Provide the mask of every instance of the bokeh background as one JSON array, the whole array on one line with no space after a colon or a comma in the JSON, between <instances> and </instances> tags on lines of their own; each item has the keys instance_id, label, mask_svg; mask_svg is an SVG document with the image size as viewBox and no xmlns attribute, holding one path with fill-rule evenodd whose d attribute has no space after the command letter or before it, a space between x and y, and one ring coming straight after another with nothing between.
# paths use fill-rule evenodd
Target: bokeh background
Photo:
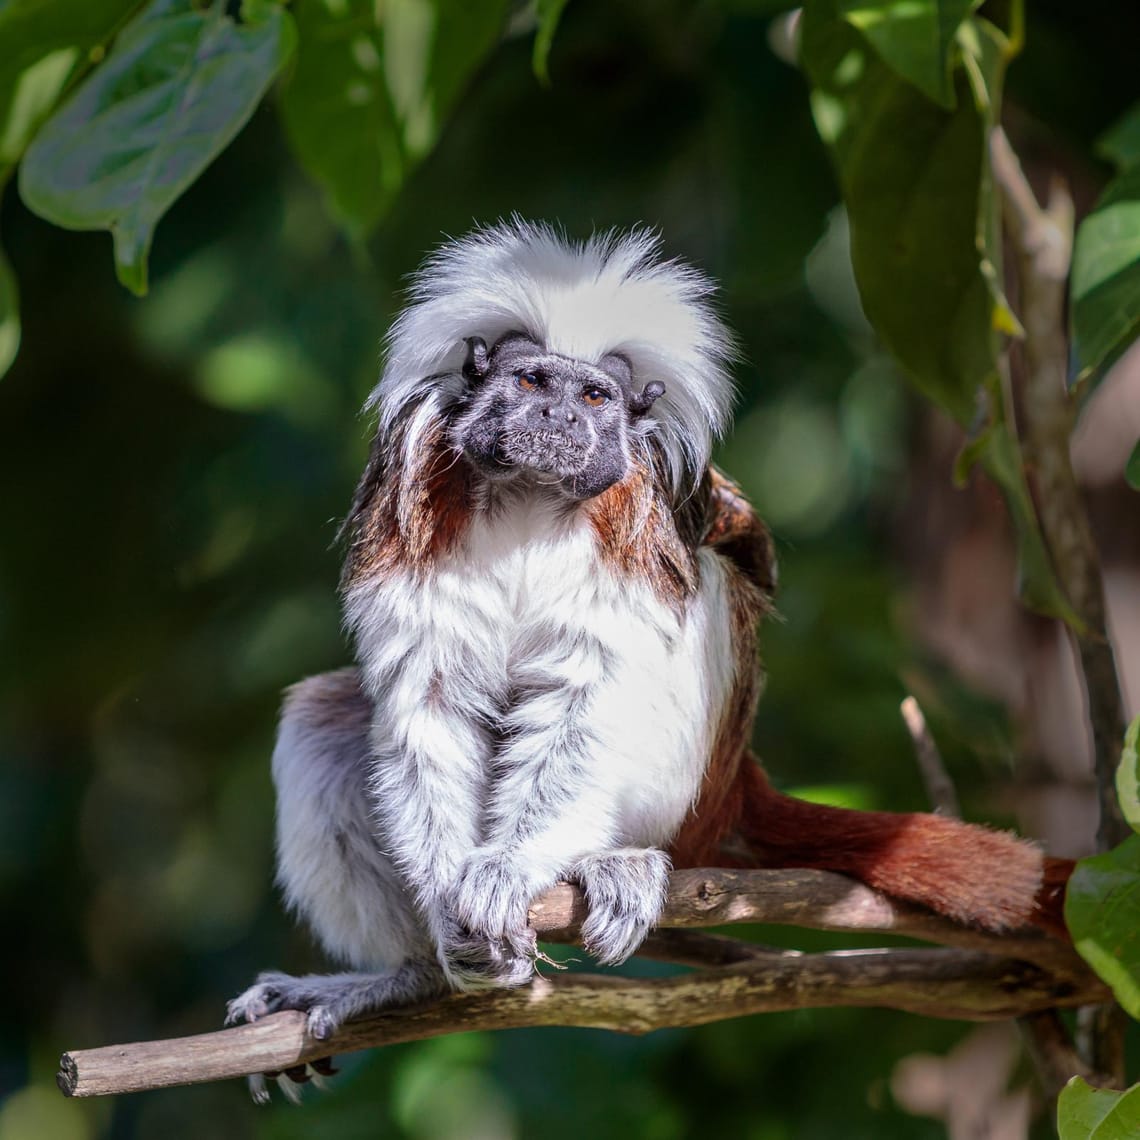
<instances>
[{"instance_id":1,"label":"bokeh background","mask_svg":"<svg viewBox=\"0 0 1140 1140\"><path fill-rule=\"evenodd\" d=\"M984 1112L996 1138L1048 1133L1012 1029L932 1022L889 1011L805 1011L629 1039L597 1032L549 1030L455 1036L346 1059L334 1093L258 1110L239 1081L84 1103L63 1100L52 1080L61 1050L204 1031L219 1026L225 1002L262 968L321 969L320 956L284 914L272 883L272 799L267 763L281 688L349 658L337 610L335 533L365 455L369 427L357 413L377 373L380 341L408 273L442 237L509 214L560 221L572 235L645 221L662 229L667 251L694 261L722 282L720 304L743 344L737 428L718 456L774 527L781 563L780 616L762 638L770 676L755 743L779 785L862 806L927 807L897 703L910 690L922 699L969 814L1036 830L1056 849L1079 853L1092 825L1085 736L1068 648L1051 623L1022 614L1011 600L1015 569L1001 504L987 486L950 487L955 433L909 392L862 319L848 264L844 215L799 73L779 56L783 39L762 4L583 0L568 6L551 55L552 86L535 81L526 34L507 40L476 76L442 134L364 247L348 244L287 152L271 100L158 228L149 297L136 301L115 283L107 236L53 230L6 195L0 225L21 286L25 336L17 363L0 385L0 884L6 958L0 1026L0 1140L284 1138L740 1137L749 1140L936 1137ZM1136 16L1128 0L1032 4L1026 50L1009 73L1010 130L1035 177L1060 169L1087 206L1104 178L1093 140L1137 98ZM1127 359L1100 395L1102 428L1086 427L1084 472L1104 545L1132 713L1140 696L1140 500L1118 479L1140 415L1139 365ZM855 943L797 931L755 930L766 941L810 948ZM1114 467L1111 429L1126 424Z\"/></svg>"}]
</instances>

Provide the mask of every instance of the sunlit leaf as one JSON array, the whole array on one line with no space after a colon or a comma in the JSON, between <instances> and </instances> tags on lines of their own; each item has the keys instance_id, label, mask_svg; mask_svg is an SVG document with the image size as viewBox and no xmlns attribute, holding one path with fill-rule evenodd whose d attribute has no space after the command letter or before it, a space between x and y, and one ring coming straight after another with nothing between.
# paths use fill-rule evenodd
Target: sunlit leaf
<instances>
[{"instance_id":1,"label":"sunlit leaf","mask_svg":"<svg viewBox=\"0 0 1140 1140\"><path fill-rule=\"evenodd\" d=\"M938 106L886 65L859 31L841 17L836 0L823 0L804 9L801 55L813 85L812 104L819 132L832 150L851 223L852 259L864 309L873 327L916 385L964 424L973 419L979 387L996 373L996 329L1002 322L991 286L996 255L982 251L988 232L979 210L986 163L987 126L998 100L998 91L987 92L988 105L980 107L977 93L963 72L956 73L958 100L953 110ZM982 21L974 21L986 60L974 70L983 81L993 72L996 87L1003 55L994 42L1000 34Z\"/></svg>"},{"instance_id":2,"label":"sunlit leaf","mask_svg":"<svg viewBox=\"0 0 1140 1140\"><path fill-rule=\"evenodd\" d=\"M121 282L139 294L146 292L147 257L157 221L244 125L294 47L293 22L285 11L271 0L247 0L240 25L228 18L221 4L202 11L187 0L157 0L120 33L109 56L42 127L20 167L20 192L27 206L46 219L70 229L109 229L113 235L117 273Z\"/></svg>"},{"instance_id":3,"label":"sunlit leaf","mask_svg":"<svg viewBox=\"0 0 1140 1140\"><path fill-rule=\"evenodd\" d=\"M1065 906L1065 918L1078 952L1111 988L1117 1000L1132 1017L1140 1019L1140 835L1132 835L1112 851L1079 861L1067 888Z\"/></svg>"},{"instance_id":4,"label":"sunlit leaf","mask_svg":"<svg viewBox=\"0 0 1140 1140\"><path fill-rule=\"evenodd\" d=\"M861 31L889 67L937 103L948 109L954 106L956 97L951 71L951 57L957 31L963 20L980 5L981 0L840 0L840 11L849 22Z\"/></svg>"},{"instance_id":5,"label":"sunlit leaf","mask_svg":"<svg viewBox=\"0 0 1140 1140\"><path fill-rule=\"evenodd\" d=\"M1073 338L1081 378L1104 371L1140 334L1140 165L1126 171L1110 184L1096 207L1079 226L1074 247L1071 286Z\"/></svg>"},{"instance_id":6,"label":"sunlit leaf","mask_svg":"<svg viewBox=\"0 0 1140 1140\"><path fill-rule=\"evenodd\" d=\"M1131 1140L1140 1135L1140 1086L1136 1086L1125 1092L1108 1089L1095 1089L1079 1077L1073 1077L1058 1097L1057 1120L1059 1140Z\"/></svg>"},{"instance_id":7,"label":"sunlit leaf","mask_svg":"<svg viewBox=\"0 0 1140 1140\"><path fill-rule=\"evenodd\" d=\"M397 0L379 7L371 0L344 0L333 5L322 0L297 0L293 7L299 35L296 66L283 94L282 111L290 143L300 162L324 189L330 210L349 233L358 238L365 236L381 217L413 166L435 143L441 125L475 69L498 42L507 10L506 0L475 4L451 0Z\"/></svg>"},{"instance_id":8,"label":"sunlit leaf","mask_svg":"<svg viewBox=\"0 0 1140 1140\"><path fill-rule=\"evenodd\" d=\"M1140 163L1140 103L1137 103L1119 120L1101 136L1096 145L1098 152L1121 169Z\"/></svg>"},{"instance_id":9,"label":"sunlit leaf","mask_svg":"<svg viewBox=\"0 0 1140 1140\"><path fill-rule=\"evenodd\" d=\"M536 0L536 12L537 26L533 51L532 64L535 75L544 83L549 83L549 56L557 28L568 0Z\"/></svg>"},{"instance_id":10,"label":"sunlit leaf","mask_svg":"<svg viewBox=\"0 0 1140 1140\"><path fill-rule=\"evenodd\" d=\"M10 0L0 8L0 165L17 161L39 125L53 109L65 87L76 74L100 59L103 47L132 12L140 7L140 0Z\"/></svg>"},{"instance_id":11,"label":"sunlit leaf","mask_svg":"<svg viewBox=\"0 0 1140 1140\"><path fill-rule=\"evenodd\" d=\"M1140 715L1130 725L1126 733L1116 780L1116 787L1123 814L1133 830L1140 832L1140 752L1137 747L1140 743Z\"/></svg>"}]
</instances>

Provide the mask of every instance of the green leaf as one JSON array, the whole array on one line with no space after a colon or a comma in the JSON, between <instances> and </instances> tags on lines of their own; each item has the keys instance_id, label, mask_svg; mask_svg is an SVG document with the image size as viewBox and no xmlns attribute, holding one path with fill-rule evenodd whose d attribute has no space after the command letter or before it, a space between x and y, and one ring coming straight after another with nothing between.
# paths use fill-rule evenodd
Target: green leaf
<instances>
[{"instance_id":1,"label":"green leaf","mask_svg":"<svg viewBox=\"0 0 1140 1140\"><path fill-rule=\"evenodd\" d=\"M840 10L847 21L860 30L890 68L938 104L948 109L954 108L956 97L952 73L952 52L959 27L969 14L981 4L980 0L840 0Z\"/></svg>"},{"instance_id":2,"label":"green leaf","mask_svg":"<svg viewBox=\"0 0 1140 1140\"><path fill-rule=\"evenodd\" d=\"M918 388L965 424L973 420L979 387L996 374L996 330L1008 320L995 298L997 252L987 253L991 228L980 207L987 168L987 128L998 102L1005 38L982 20L970 24L980 58L972 58L972 73L956 72L957 105L952 111L937 105L885 64L860 33L839 15L836 0L822 0L804 8L801 55L813 85L812 104L819 132L832 150L850 220L852 259L863 307L874 328Z\"/></svg>"},{"instance_id":3,"label":"green leaf","mask_svg":"<svg viewBox=\"0 0 1140 1140\"><path fill-rule=\"evenodd\" d=\"M1123 170L1140 162L1140 101L1097 140L1096 151Z\"/></svg>"},{"instance_id":4,"label":"green leaf","mask_svg":"<svg viewBox=\"0 0 1140 1140\"><path fill-rule=\"evenodd\" d=\"M1080 371L1079 380L1103 371L1140 335L1140 165L1127 170L1109 185L1093 212L1081 223L1076 236L1071 279L1072 319L1074 346Z\"/></svg>"},{"instance_id":5,"label":"green leaf","mask_svg":"<svg viewBox=\"0 0 1140 1140\"><path fill-rule=\"evenodd\" d=\"M510 0L472 4L462 0L394 0L380 7L371 0L297 0L293 8L299 36L296 66L283 94L282 112L290 144L299 161L324 190L330 211L351 236L363 239L379 220L416 162L434 146L441 125L476 68L499 41Z\"/></svg>"},{"instance_id":6,"label":"green leaf","mask_svg":"<svg viewBox=\"0 0 1140 1140\"><path fill-rule=\"evenodd\" d=\"M1133 1140L1140 1135L1140 1086L1134 1086L1126 1092L1093 1088L1080 1077L1073 1077L1058 1097L1057 1121L1059 1140Z\"/></svg>"},{"instance_id":7,"label":"green leaf","mask_svg":"<svg viewBox=\"0 0 1140 1140\"><path fill-rule=\"evenodd\" d=\"M1134 831L1140 832L1140 754L1137 749L1140 738L1140 715L1127 728L1116 780L1116 788L1124 816Z\"/></svg>"},{"instance_id":8,"label":"green leaf","mask_svg":"<svg viewBox=\"0 0 1140 1140\"><path fill-rule=\"evenodd\" d=\"M121 32L107 58L43 126L27 152L20 170L20 193L30 209L50 221L69 229L109 229L113 235L117 274L122 283L140 295L146 292L147 257L157 221L244 125L293 49L295 34L290 16L271 0L247 0L240 26L225 16L224 4L200 11L188 0L157 0Z\"/></svg>"},{"instance_id":9,"label":"green leaf","mask_svg":"<svg viewBox=\"0 0 1140 1140\"><path fill-rule=\"evenodd\" d=\"M537 25L532 61L533 71L542 83L549 84L550 80L548 66L549 56L557 28L568 0L536 0L535 10Z\"/></svg>"},{"instance_id":10,"label":"green leaf","mask_svg":"<svg viewBox=\"0 0 1140 1140\"><path fill-rule=\"evenodd\" d=\"M330 212L351 235L362 238L374 226L402 183L405 165L402 139L384 72L384 43L372 0L350 0L337 6L318 0L296 0L293 10L298 32L296 65L283 92L281 110L289 142L298 160L323 189Z\"/></svg>"},{"instance_id":11,"label":"green leaf","mask_svg":"<svg viewBox=\"0 0 1140 1140\"><path fill-rule=\"evenodd\" d=\"M465 90L477 68L500 43L512 6L512 0L484 0L474 4L467 0L435 0L438 16L429 74L430 84L433 91L437 122L442 122Z\"/></svg>"},{"instance_id":12,"label":"green leaf","mask_svg":"<svg viewBox=\"0 0 1140 1140\"><path fill-rule=\"evenodd\" d=\"M1140 1018L1140 835L1133 835L1112 851L1079 861L1067 888L1065 907L1065 918L1078 952L1111 988L1117 1000L1133 1018Z\"/></svg>"},{"instance_id":13,"label":"green leaf","mask_svg":"<svg viewBox=\"0 0 1140 1140\"><path fill-rule=\"evenodd\" d=\"M19 312L19 300L17 282L12 267L0 249L0 378L6 373L14 360L18 350L21 334Z\"/></svg>"},{"instance_id":14,"label":"green leaf","mask_svg":"<svg viewBox=\"0 0 1140 1140\"><path fill-rule=\"evenodd\" d=\"M140 0L11 0L0 6L0 126L0 166L17 162L36 130L53 109L67 84L79 73L100 60L104 46L129 15L140 6Z\"/></svg>"},{"instance_id":15,"label":"green leaf","mask_svg":"<svg viewBox=\"0 0 1140 1140\"><path fill-rule=\"evenodd\" d=\"M1125 466L1125 477L1128 483L1135 489L1140 490L1140 441L1137 441Z\"/></svg>"}]
</instances>

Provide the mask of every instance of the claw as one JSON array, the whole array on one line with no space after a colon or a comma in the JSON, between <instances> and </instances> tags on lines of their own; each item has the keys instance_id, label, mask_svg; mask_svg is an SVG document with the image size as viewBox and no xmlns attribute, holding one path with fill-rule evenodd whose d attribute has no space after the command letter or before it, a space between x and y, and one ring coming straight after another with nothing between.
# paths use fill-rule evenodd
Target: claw
<instances>
[{"instance_id":1,"label":"claw","mask_svg":"<svg viewBox=\"0 0 1140 1140\"><path fill-rule=\"evenodd\" d=\"M265 1074L257 1073L248 1076L247 1083L251 1097L255 1104L267 1105L271 1102Z\"/></svg>"},{"instance_id":2,"label":"claw","mask_svg":"<svg viewBox=\"0 0 1140 1140\"><path fill-rule=\"evenodd\" d=\"M278 1087L286 1098L291 1103L296 1106L300 1106L302 1102L300 1086L293 1081L286 1073L280 1073L276 1079Z\"/></svg>"}]
</instances>

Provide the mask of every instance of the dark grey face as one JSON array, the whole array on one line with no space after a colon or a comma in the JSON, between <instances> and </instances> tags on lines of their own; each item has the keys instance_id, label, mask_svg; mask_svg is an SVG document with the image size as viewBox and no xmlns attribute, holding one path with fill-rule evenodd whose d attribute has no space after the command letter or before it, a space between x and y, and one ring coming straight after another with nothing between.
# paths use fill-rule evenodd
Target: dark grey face
<instances>
[{"instance_id":1,"label":"dark grey face","mask_svg":"<svg viewBox=\"0 0 1140 1140\"><path fill-rule=\"evenodd\" d=\"M453 440L479 469L494 480L531 479L535 484L553 486L575 501L594 497L625 477L629 464L629 427L665 390L660 383L649 383L642 393L634 393L630 362L616 353L593 363L553 353L523 334L511 332L489 350L482 338L470 338L464 373L469 385L469 399L453 428Z\"/></svg>"}]
</instances>

